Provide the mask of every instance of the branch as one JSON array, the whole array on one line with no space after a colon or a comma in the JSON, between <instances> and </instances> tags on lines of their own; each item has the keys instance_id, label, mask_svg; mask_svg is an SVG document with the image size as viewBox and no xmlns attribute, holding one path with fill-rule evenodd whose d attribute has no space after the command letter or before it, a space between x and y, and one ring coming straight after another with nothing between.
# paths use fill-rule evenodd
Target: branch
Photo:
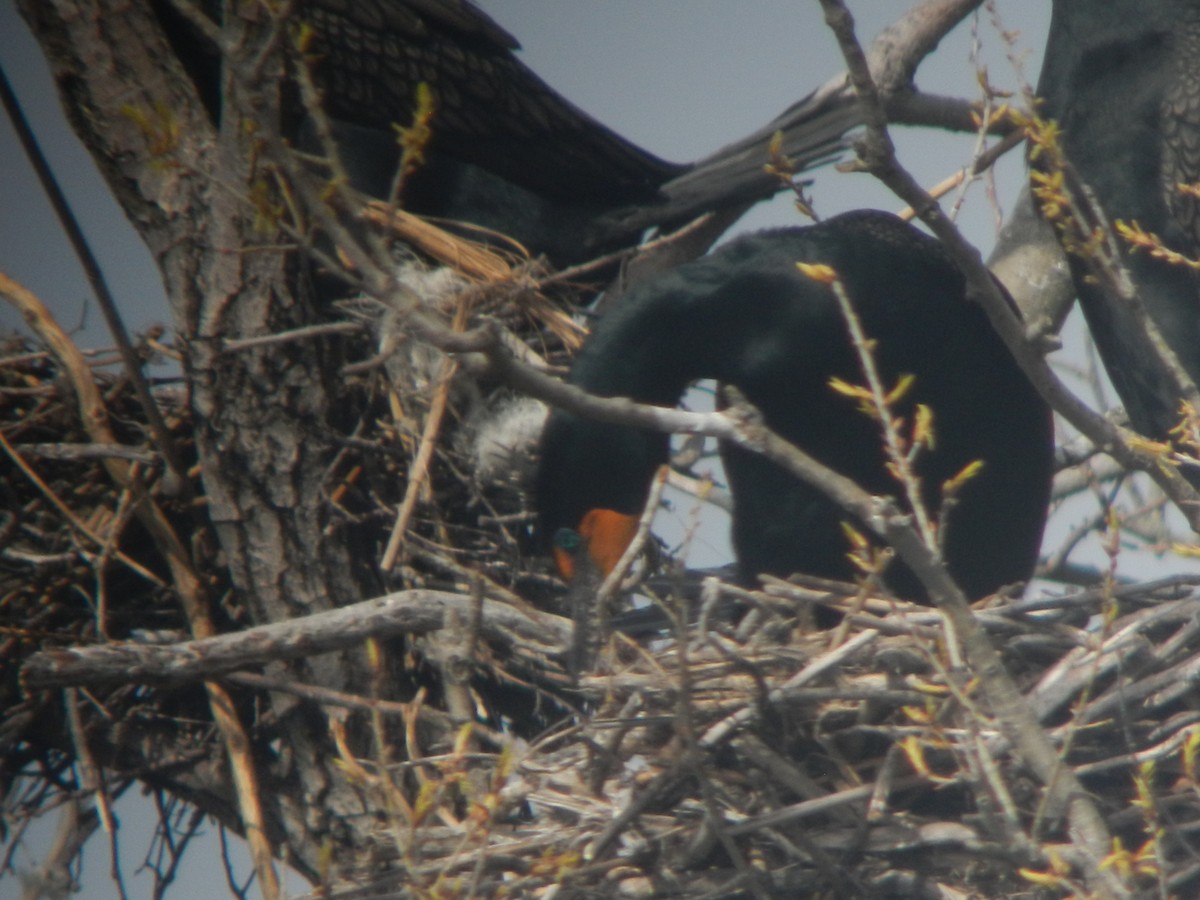
<instances>
[{"instance_id":1,"label":"branch","mask_svg":"<svg viewBox=\"0 0 1200 900\"><path fill-rule=\"evenodd\" d=\"M777 134L782 134L782 153L792 159L798 169L814 167L839 156L845 148L845 134L864 123L854 84L845 71L838 73L761 128L694 163L687 172L662 186L663 204L635 208L613 216L619 229L652 227L687 220L725 201L764 199L780 189L778 179L763 170L770 158L769 146ZM892 122L973 132L978 129L971 100L930 96L917 92L912 79L921 61L931 53L944 36L981 4L982 0L924 0L879 34L870 48L868 63L879 87L886 112ZM992 129L997 135L1013 130L1011 125L1001 122Z\"/></svg>"},{"instance_id":2,"label":"branch","mask_svg":"<svg viewBox=\"0 0 1200 900\"><path fill-rule=\"evenodd\" d=\"M987 263L988 268L1004 286L1020 311L1027 335L1043 336L1047 349L1058 340L1051 341L1051 336L1057 336L1066 317L1074 304L1075 292L1068 263L1053 228L1035 211L1030 192L1026 185L1003 226Z\"/></svg>"},{"instance_id":3,"label":"branch","mask_svg":"<svg viewBox=\"0 0 1200 900\"><path fill-rule=\"evenodd\" d=\"M77 461L114 458L151 465L158 461L159 455L151 451L119 444L83 443L58 443L21 444L17 447L22 455L45 459Z\"/></svg>"},{"instance_id":4,"label":"branch","mask_svg":"<svg viewBox=\"0 0 1200 900\"><path fill-rule=\"evenodd\" d=\"M334 610L223 635L166 645L125 642L42 651L32 656L22 668L21 677L26 689L39 690L78 685L115 684L181 684L213 679L235 671L277 660L295 659L356 646L369 638L386 638L408 633L425 633L441 629L451 613L463 621L470 616L474 601L470 597L438 591L414 590L393 593ZM545 654L556 652L570 640L571 621L548 613L519 611L508 605L484 599L480 634L503 646L531 645Z\"/></svg>"}]
</instances>

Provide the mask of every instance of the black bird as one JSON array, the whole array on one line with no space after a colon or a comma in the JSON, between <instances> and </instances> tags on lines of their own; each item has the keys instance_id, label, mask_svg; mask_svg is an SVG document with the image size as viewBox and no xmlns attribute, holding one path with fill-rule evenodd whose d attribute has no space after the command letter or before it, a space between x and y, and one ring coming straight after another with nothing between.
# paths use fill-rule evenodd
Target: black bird
<instances>
[{"instance_id":1,"label":"black bird","mask_svg":"<svg viewBox=\"0 0 1200 900\"><path fill-rule=\"evenodd\" d=\"M394 125L410 125L417 107L418 84L430 87L435 107L426 162L406 181L402 202L409 211L470 222L502 232L559 265L583 261L611 249L634 244L646 228L680 223L707 211L743 207L780 191L780 181L764 171L768 143L777 130L784 134L783 150L800 168L832 158L842 147L842 136L860 120L852 98L806 97L763 128L696 164L668 163L628 141L571 104L519 60L517 40L468 0L297 0L291 15L311 29L312 39L306 51L343 160L355 186L373 197L388 195L399 156ZM152 0L161 22L216 121L220 112L220 54L165 0ZM312 144L298 100L294 101L290 129L298 141ZM220 0L203 0L202 6L214 21L220 21Z\"/></svg>"},{"instance_id":2,"label":"black bird","mask_svg":"<svg viewBox=\"0 0 1200 900\"><path fill-rule=\"evenodd\" d=\"M899 486L888 472L878 424L829 386L831 376L859 385L864 379L832 290L798 272L796 262L825 263L836 268L876 349L877 363L888 385L907 375L916 376L902 413L910 422L914 403L932 407L937 443L918 458L925 504L936 515L942 484L976 459L985 463L940 527L949 571L971 598L1029 577L1036 561L1048 499L1052 464L1052 429L1049 411L1018 369L979 306L966 300L964 279L937 242L887 213L861 210L810 227L782 229L739 238L712 254L634 288L616 310L602 319L574 364L570 381L600 396L625 396L651 404L673 406L691 381L710 377L739 387L775 431L875 494L900 495ZM642 509L652 474L668 455L668 436L634 428L604 424L555 410L544 431L537 490L541 529L547 538L566 528L584 536L600 570L610 568L630 539L630 522ZM846 580L854 574L840 523L849 517L823 495L760 457L734 447L721 448L734 500L733 541L742 578L799 571ZM912 573L894 565L887 578L894 590L913 599L923 595ZM572 560L560 553L560 571L568 576Z\"/></svg>"},{"instance_id":3,"label":"black bird","mask_svg":"<svg viewBox=\"0 0 1200 900\"><path fill-rule=\"evenodd\" d=\"M1200 201L1177 186L1200 181L1200 0L1055 0L1045 57L1037 92L1042 101L1041 116L1058 122L1064 156L1079 180L1089 187L1110 221L1121 220L1158 235L1167 247L1195 258L1200 252ZM1152 358L1125 305L1088 278L1087 266L1079 257L1068 254L1079 299L1100 355L1136 430L1161 440L1180 419L1178 390ZM1142 303L1191 378L1200 381L1200 275L1194 270L1155 259L1145 252L1123 252L1124 261Z\"/></svg>"}]
</instances>

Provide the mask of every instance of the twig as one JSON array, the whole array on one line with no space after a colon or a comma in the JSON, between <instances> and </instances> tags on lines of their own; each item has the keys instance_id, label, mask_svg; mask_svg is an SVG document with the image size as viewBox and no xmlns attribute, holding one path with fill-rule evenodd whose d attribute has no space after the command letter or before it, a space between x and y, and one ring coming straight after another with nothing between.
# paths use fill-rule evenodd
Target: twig
<instances>
[{"instance_id":1,"label":"twig","mask_svg":"<svg viewBox=\"0 0 1200 900\"><path fill-rule=\"evenodd\" d=\"M830 669L852 657L879 637L879 633L871 630L865 630L844 643L819 657L772 691L766 698L768 704L778 704ZM699 739L699 747L710 749L727 739L736 730L754 721L761 715L762 709L758 706L747 706L706 729Z\"/></svg>"},{"instance_id":2,"label":"twig","mask_svg":"<svg viewBox=\"0 0 1200 900\"><path fill-rule=\"evenodd\" d=\"M380 564L380 571L386 574L392 572L403 546L407 529L422 487L425 483L447 405L452 381L459 370L457 363L449 357L443 357L440 363L437 383L426 418L418 451L409 468L405 494L397 513L395 522ZM460 296L452 327L454 331L461 331L465 324L467 306L464 298Z\"/></svg>"},{"instance_id":3,"label":"twig","mask_svg":"<svg viewBox=\"0 0 1200 900\"><path fill-rule=\"evenodd\" d=\"M110 845L111 876L122 900L127 897L120 861L117 821L113 815L104 781L103 769L97 764L88 744L85 731L78 707L82 701L74 687L63 690L63 701L74 751L80 767L82 786L92 797L97 809L102 827L109 839Z\"/></svg>"},{"instance_id":4,"label":"twig","mask_svg":"<svg viewBox=\"0 0 1200 900\"><path fill-rule=\"evenodd\" d=\"M250 338L234 339L223 339L220 344L220 352L235 352L301 340L307 340L334 334L352 334L364 332L364 326L358 322L333 322L302 327L279 333Z\"/></svg>"},{"instance_id":5,"label":"twig","mask_svg":"<svg viewBox=\"0 0 1200 900\"><path fill-rule=\"evenodd\" d=\"M97 534L84 523L26 462L0 430L0 447L21 471L62 515L72 528L89 539L99 548L106 547L106 538ZM117 550L116 556L125 565L145 579L160 587L168 586L160 578L122 552ZM0 292L4 291L3 277L0 273Z\"/></svg>"}]
</instances>

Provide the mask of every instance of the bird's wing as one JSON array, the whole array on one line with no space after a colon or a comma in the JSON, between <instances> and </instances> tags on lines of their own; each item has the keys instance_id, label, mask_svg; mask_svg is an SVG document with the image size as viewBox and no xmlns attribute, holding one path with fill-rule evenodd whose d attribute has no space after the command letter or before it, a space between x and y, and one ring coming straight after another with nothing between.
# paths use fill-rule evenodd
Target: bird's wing
<instances>
[{"instance_id":1,"label":"bird's wing","mask_svg":"<svg viewBox=\"0 0 1200 900\"><path fill-rule=\"evenodd\" d=\"M1182 189L1181 185L1197 186L1200 181L1200 35L1194 27L1186 30L1181 39L1185 44L1191 44L1190 52L1175 53L1169 64L1168 86L1164 99L1162 114L1163 157L1162 162L1162 187L1172 216L1190 245L1193 253L1200 249L1200 200L1195 193Z\"/></svg>"},{"instance_id":2,"label":"bird's wing","mask_svg":"<svg viewBox=\"0 0 1200 900\"><path fill-rule=\"evenodd\" d=\"M440 151L494 173L541 196L572 202L595 202L607 205L646 200L656 195L659 184L685 168L661 160L616 134L558 94L514 55L516 40L466 0L306 0L299 9L317 35L318 73L330 114L354 123L383 129L412 121L417 84L428 84L434 95L433 141Z\"/></svg>"}]
</instances>

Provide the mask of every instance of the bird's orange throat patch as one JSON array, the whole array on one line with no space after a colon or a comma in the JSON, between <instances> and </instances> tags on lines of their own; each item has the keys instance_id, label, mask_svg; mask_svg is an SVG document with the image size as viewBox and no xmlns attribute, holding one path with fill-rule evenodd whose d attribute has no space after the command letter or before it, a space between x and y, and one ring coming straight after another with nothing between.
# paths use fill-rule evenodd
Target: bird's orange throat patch
<instances>
[{"instance_id":1,"label":"bird's orange throat patch","mask_svg":"<svg viewBox=\"0 0 1200 900\"><path fill-rule=\"evenodd\" d=\"M606 576L614 569L635 535L639 521L638 517L608 509L593 509L586 513L579 523L578 532L586 545L587 553L601 574ZM576 562L570 551L557 547L553 551L557 568L561 576L568 581L574 579Z\"/></svg>"}]
</instances>

